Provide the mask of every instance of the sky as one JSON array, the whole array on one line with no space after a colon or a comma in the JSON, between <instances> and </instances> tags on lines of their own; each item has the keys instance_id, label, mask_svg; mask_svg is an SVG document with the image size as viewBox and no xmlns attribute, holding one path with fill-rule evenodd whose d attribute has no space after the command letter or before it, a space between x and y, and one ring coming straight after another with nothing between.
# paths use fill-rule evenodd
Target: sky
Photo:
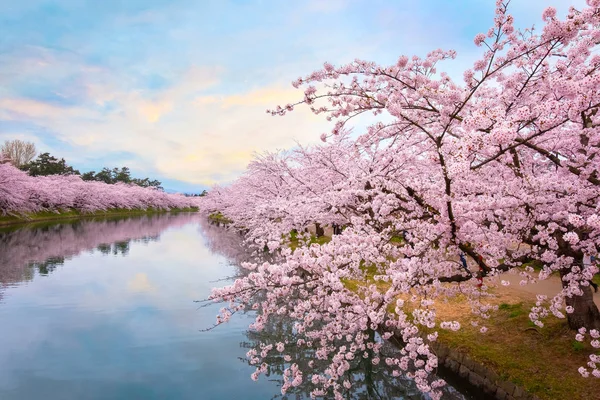
<instances>
[{"instance_id":1,"label":"sky","mask_svg":"<svg viewBox=\"0 0 600 400\"><path fill-rule=\"evenodd\" d=\"M332 123L302 107L283 117L271 117L264 110L302 99L303 91L293 88L290 82L321 67L325 61L339 66L358 58L392 65L402 54L423 56L437 48L457 50L458 58L440 67L458 80L482 51L473 44L473 36L490 28L494 14L495 0L297 0L0 0L0 141L18 139L34 142L39 150L63 158L82 172L108 167L129 166L133 176L159 179L167 190L198 192L216 183L227 184L241 174L254 153L293 147L297 143L308 144L318 142L321 133L330 131ZM510 11L517 27L541 26L541 13L547 6L555 6L563 16L571 4L579 8L585 4L583 0L511 0Z\"/></svg>"}]
</instances>

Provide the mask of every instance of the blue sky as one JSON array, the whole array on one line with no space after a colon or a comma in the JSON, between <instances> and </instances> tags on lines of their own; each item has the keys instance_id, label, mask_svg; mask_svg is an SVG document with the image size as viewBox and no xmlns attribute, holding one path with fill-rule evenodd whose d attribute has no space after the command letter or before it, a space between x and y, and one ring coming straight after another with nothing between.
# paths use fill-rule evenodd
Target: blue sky
<instances>
[{"instance_id":1,"label":"blue sky","mask_svg":"<svg viewBox=\"0 0 600 400\"><path fill-rule=\"evenodd\" d=\"M481 50L473 45L474 34L487 31L492 22L495 0L396 0L392 1L316 0L299 1L233 0L0 0L0 141L16 138L35 142L39 150L64 158L81 171L126 165L138 176L150 176L161 180L166 188L183 191L198 191L215 183L229 182L241 173L254 152L292 147L296 141L312 144L331 124L301 109L283 118L267 116L265 109L300 99L302 95L289 82L320 67L326 61L339 65L360 57L384 64L395 62L400 55L423 55L436 48L458 50L458 59L446 65L446 71L459 79ZM513 0L510 7L518 27L540 26L542 10L552 4L564 15L570 3L565 0ZM572 0L580 8L584 0Z\"/></svg>"}]
</instances>

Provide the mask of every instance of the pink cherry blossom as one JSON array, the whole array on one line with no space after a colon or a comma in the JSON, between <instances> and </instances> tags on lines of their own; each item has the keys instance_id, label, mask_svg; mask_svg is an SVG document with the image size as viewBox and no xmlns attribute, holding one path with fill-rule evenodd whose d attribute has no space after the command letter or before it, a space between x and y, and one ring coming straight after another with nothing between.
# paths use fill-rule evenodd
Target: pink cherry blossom
<instances>
[{"instance_id":1,"label":"pink cherry blossom","mask_svg":"<svg viewBox=\"0 0 600 400\"><path fill-rule=\"evenodd\" d=\"M299 102L269 111L276 116L306 104L314 113L335 122L326 143L256 156L242 177L227 187L214 187L199 205L205 214L218 211L232 221L231 228L244 232L244 241L259 257L269 253L272 259L243 264L248 273L227 287L214 289L211 299L229 303L229 309L246 306L261 297L260 310L251 329L261 330L272 316L284 315L294 320L299 345L313 349L316 358L330 363L325 377L312 378L316 393L340 393L341 373L349 359L379 359L375 332L392 332L404 344L391 361L400 374L408 370L422 391L440 396L428 378L438 359L423 337L425 329L460 329L459 322L439 320L433 300L446 300L461 294L471 304L475 320L493 319L489 278L516 268L523 286L557 274L563 284L554 296L540 297L528 316L540 328L548 317L566 318L571 329L600 329L600 317L589 282L598 271L597 262L586 261L600 252L600 55L600 17L595 0L582 10L571 9L565 19L559 19L551 8L544 13L545 24L540 31L517 31L504 2L499 2L491 29L474 40L483 53L458 83L441 69L456 57L455 51L433 50L423 58L402 56L391 66L358 59L340 67L329 64L293 82L305 92ZM369 113L376 120L362 132L350 133L354 117ZM329 226L337 232L328 243L314 244L310 234ZM522 264L534 262L542 266L539 272ZM582 330L576 338L586 340L586 330ZM582 367L580 374L590 376L589 369Z\"/></svg>"},{"instance_id":2,"label":"pink cherry blossom","mask_svg":"<svg viewBox=\"0 0 600 400\"><path fill-rule=\"evenodd\" d=\"M79 176L71 175L30 176L9 164L0 164L0 215L20 215L42 211L49 211L58 213L67 210L75 210L85 213L104 211L115 208L124 209L144 209L153 208L166 210L176 208L197 207L196 200L177 194L169 194L155 188L144 188L139 186L119 183L113 185L95 181L83 181Z\"/></svg>"}]
</instances>

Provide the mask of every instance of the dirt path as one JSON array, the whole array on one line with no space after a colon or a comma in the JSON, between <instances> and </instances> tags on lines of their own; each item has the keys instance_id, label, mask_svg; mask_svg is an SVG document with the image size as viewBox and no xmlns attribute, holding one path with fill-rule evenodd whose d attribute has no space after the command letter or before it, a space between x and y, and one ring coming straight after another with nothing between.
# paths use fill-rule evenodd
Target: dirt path
<instances>
[{"instance_id":1,"label":"dirt path","mask_svg":"<svg viewBox=\"0 0 600 400\"><path fill-rule=\"evenodd\" d=\"M500 286L501 290L506 290L511 292L518 296L523 296L524 299L535 299L535 295L542 294L551 298L559 292L561 288L561 282L559 277L552 276L545 280L539 281L535 283L522 286L518 283L523 279L518 273L508 272L492 279L499 284L500 280L510 281L510 285L506 287ZM594 295L594 301L600 308L600 292L596 292Z\"/></svg>"},{"instance_id":2,"label":"dirt path","mask_svg":"<svg viewBox=\"0 0 600 400\"><path fill-rule=\"evenodd\" d=\"M498 290L512 294L526 300L535 300L537 294L547 295L549 299L555 296L561 290L561 282L559 276L552 276L545 280L538 281L533 284L529 284L521 286L519 283L523 278L519 274L517 270L513 270L499 275L491 280L498 284ZM476 271L478 268L472 259L467 258L467 264L471 271ZM600 290L594 293L594 301L597 306L600 307ZM458 255L452 255L447 259L460 263ZM499 284L501 280L510 281L510 286L504 286ZM536 278L537 272L531 274Z\"/></svg>"}]
</instances>

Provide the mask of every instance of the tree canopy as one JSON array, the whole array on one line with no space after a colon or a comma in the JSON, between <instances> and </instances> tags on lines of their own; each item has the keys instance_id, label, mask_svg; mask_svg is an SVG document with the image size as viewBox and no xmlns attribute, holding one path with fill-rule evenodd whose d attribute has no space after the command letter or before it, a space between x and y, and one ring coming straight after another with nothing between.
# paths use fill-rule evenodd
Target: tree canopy
<instances>
[{"instance_id":1,"label":"tree canopy","mask_svg":"<svg viewBox=\"0 0 600 400\"><path fill-rule=\"evenodd\" d=\"M84 213L117 209L146 209L150 208L167 210L177 208L188 208L196 206L195 200L178 194L169 194L152 187L143 187L122 183L111 184L95 181L84 181L76 174L69 173L31 176L9 164L0 164L0 215L20 215L44 211L59 212L73 210ZM65 167L61 170L70 170Z\"/></svg>"},{"instance_id":2,"label":"tree canopy","mask_svg":"<svg viewBox=\"0 0 600 400\"><path fill-rule=\"evenodd\" d=\"M105 167L99 172L92 171L82 174L82 179L88 181L94 180L97 181L101 181L109 184L113 184L118 182L134 184L143 187L154 187L162 190L161 182L157 180L152 180L149 178L133 178L128 167L115 168L111 169Z\"/></svg>"},{"instance_id":3,"label":"tree canopy","mask_svg":"<svg viewBox=\"0 0 600 400\"><path fill-rule=\"evenodd\" d=\"M47 152L41 154L34 160L20 166L20 169L27 172L30 176L66 175L80 175L79 171L68 165L64 158L58 159Z\"/></svg>"},{"instance_id":4,"label":"tree canopy","mask_svg":"<svg viewBox=\"0 0 600 400\"><path fill-rule=\"evenodd\" d=\"M98 181L110 184L122 183L131 184L146 188L150 187L163 190L160 181L147 178L132 178L129 167L114 168L112 169L104 167L100 172L90 171L82 174L71 166L67 164L64 158L58 159L47 152L41 154L34 160L20 166L21 170L28 172L29 175L34 176L65 175L81 175L81 179L85 181Z\"/></svg>"}]
</instances>

